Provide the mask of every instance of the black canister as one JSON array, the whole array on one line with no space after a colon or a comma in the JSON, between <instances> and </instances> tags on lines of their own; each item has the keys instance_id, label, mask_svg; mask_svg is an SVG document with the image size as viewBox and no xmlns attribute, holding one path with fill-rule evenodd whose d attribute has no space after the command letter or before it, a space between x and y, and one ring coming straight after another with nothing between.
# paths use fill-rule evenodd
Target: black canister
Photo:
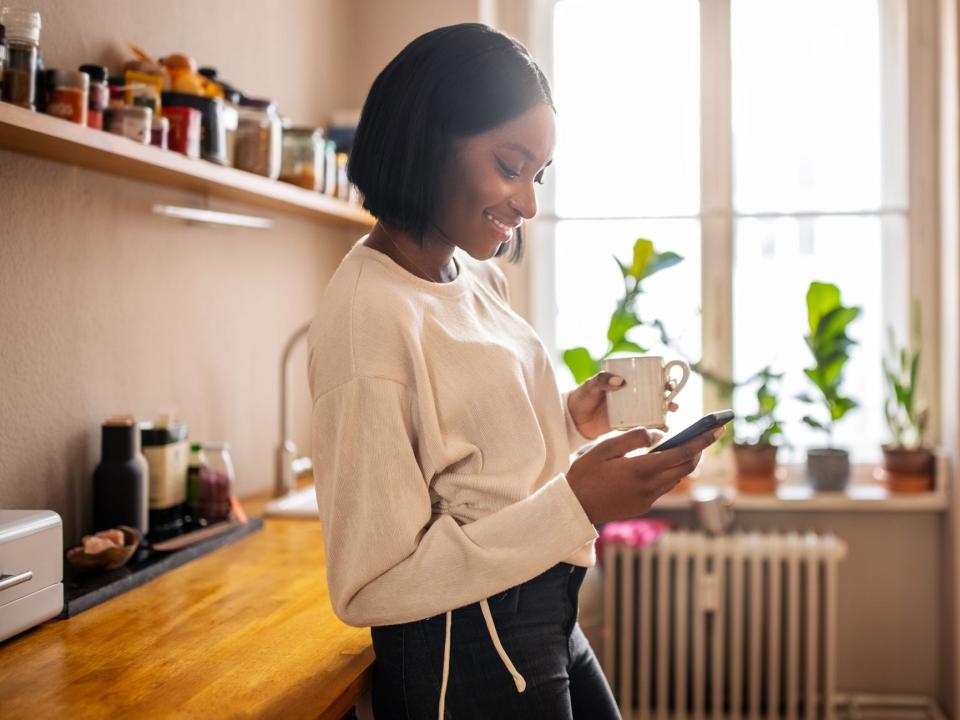
<instances>
[{"instance_id":1,"label":"black canister","mask_svg":"<svg viewBox=\"0 0 960 720\"><path fill-rule=\"evenodd\" d=\"M101 460L95 470L93 480L94 532L126 525L138 529L143 537L147 531L144 509L147 503L146 482L141 465L137 460L136 425L133 418L128 416L116 416L108 419L103 423L101 431Z\"/></svg>"},{"instance_id":2,"label":"black canister","mask_svg":"<svg viewBox=\"0 0 960 720\"><path fill-rule=\"evenodd\" d=\"M207 97L175 92L163 92L161 96L162 107L189 107L201 111L201 158L222 165L226 165L226 131L223 117L224 107L223 100L218 97Z\"/></svg>"}]
</instances>

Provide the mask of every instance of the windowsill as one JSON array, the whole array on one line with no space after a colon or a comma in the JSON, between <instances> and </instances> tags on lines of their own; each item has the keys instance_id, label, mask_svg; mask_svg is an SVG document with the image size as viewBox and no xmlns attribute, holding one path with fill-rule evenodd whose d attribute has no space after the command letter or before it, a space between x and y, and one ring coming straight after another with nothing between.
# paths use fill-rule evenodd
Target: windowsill
<instances>
[{"instance_id":1,"label":"windowsill","mask_svg":"<svg viewBox=\"0 0 960 720\"><path fill-rule=\"evenodd\" d=\"M949 505L948 490L948 462L941 452L936 456L933 490L928 492L902 493L891 492L886 484L878 479L877 465L856 465L852 467L851 480L845 492L816 492L804 481L805 465L784 465L779 468L775 489L769 492L745 492L736 488L732 473L719 458L708 458L688 480L655 502L653 510L690 510L696 500L709 500L722 493L731 499L734 510L790 512L799 511L852 512L945 512Z\"/></svg>"}]
</instances>

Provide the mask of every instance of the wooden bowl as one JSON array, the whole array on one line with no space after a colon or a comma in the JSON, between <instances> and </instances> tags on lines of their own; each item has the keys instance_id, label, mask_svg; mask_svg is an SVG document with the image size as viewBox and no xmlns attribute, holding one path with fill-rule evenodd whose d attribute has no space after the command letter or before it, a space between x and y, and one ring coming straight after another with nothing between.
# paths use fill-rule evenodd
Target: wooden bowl
<instances>
[{"instance_id":1,"label":"wooden bowl","mask_svg":"<svg viewBox=\"0 0 960 720\"><path fill-rule=\"evenodd\" d=\"M87 554L84 550L82 545L69 549L66 556L67 561L76 568L85 570L106 571L118 569L126 564L136 551L140 541L140 533L137 529L123 525L116 527L123 532L125 544L121 547L114 547L95 554Z\"/></svg>"}]
</instances>

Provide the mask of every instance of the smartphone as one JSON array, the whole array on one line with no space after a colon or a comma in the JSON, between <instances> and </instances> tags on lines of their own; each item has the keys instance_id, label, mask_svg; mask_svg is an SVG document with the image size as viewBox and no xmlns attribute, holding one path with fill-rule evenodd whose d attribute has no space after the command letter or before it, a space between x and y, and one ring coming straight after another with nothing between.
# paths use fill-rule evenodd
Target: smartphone
<instances>
[{"instance_id":1,"label":"smartphone","mask_svg":"<svg viewBox=\"0 0 960 720\"><path fill-rule=\"evenodd\" d=\"M706 415L690 426L652 448L649 453L676 448L705 432L722 426L734 419L734 411L727 409Z\"/></svg>"}]
</instances>

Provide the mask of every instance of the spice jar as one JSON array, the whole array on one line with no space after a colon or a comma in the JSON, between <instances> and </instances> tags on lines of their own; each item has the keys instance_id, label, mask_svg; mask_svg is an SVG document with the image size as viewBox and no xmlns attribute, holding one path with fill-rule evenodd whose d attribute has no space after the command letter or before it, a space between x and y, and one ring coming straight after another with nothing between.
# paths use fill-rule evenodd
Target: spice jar
<instances>
[{"instance_id":1,"label":"spice jar","mask_svg":"<svg viewBox=\"0 0 960 720\"><path fill-rule=\"evenodd\" d=\"M152 109L144 106L126 106L122 107L108 107L105 116L106 129L108 132L124 136L143 144L149 144L151 135L152 119Z\"/></svg>"},{"instance_id":2,"label":"spice jar","mask_svg":"<svg viewBox=\"0 0 960 720\"><path fill-rule=\"evenodd\" d=\"M282 132L279 118L273 101L243 97L240 102L238 125L236 133L234 167L264 176L276 180L280 175Z\"/></svg>"},{"instance_id":3,"label":"spice jar","mask_svg":"<svg viewBox=\"0 0 960 720\"><path fill-rule=\"evenodd\" d=\"M322 179L323 157L323 140L321 130L313 127L291 127L283 129L282 140L282 154L280 180L311 190L318 190Z\"/></svg>"},{"instance_id":4,"label":"spice jar","mask_svg":"<svg viewBox=\"0 0 960 720\"><path fill-rule=\"evenodd\" d=\"M168 148L191 158L196 159L200 157L201 111L190 107L178 107L164 106L161 111L164 118L169 121Z\"/></svg>"},{"instance_id":5,"label":"spice jar","mask_svg":"<svg viewBox=\"0 0 960 720\"><path fill-rule=\"evenodd\" d=\"M156 116L152 118L151 133L151 137L150 144L164 150L168 149L168 138L170 123L166 117Z\"/></svg>"},{"instance_id":6,"label":"spice jar","mask_svg":"<svg viewBox=\"0 0 960 720\"><path fill-rule=\"evenodd\" d=\"M87 125L89 77L85 73L78 71L50 69L46 72L45 81L46 102L45 113L82 125Z\"/></svg>"},{"instance_id":7,"label":"spice jar","mask_svg":"<svg viewBox=\"0 0 960 720\"><path fill-rule=\"evenodd\" d=\"M328 195L332 196L336 196L337 174L336 149L336 143L332 140L327 139L324 144L324 173L323 192Z\"/></svg>"},{"instance_id":8,"label":"spice jar","mask_svg":"<svg viewBox=\"0 0 960 720\"><path fill-rule=\"evenodd\" d=\"M38 12L6 7L0 14L0 21L5 27L7 50L7 63L3 76L2 100L31 110L35 108L36 77L41 19Z\"/></svg>"},{"instance_id":9,"label":"spice jar","mask_svg":"<svg viewBox=\"0 0 960 720\"><path fill-rule=\"evenodd\" d=\"M5 27L0 23L0 91L2 91L4 69L6 66L6 54L7 50L5 36Z\"/></svg>"},{"instance_id":10,"label":"spice jar","mask_svg":"<svg viewBox=\"0 0 960 720\"><path fill-rule=\"evenodd\" d=\"M229 516L231 509L230 499L235 481L234 470L227 443L208 443L203 444L205 462L205 471L201 476L199 499L200 515L206 522L216 522L226 520Z\"/></svg>"},{"instance_id":11,"label":"spice jar","mask_svg":"<svg viewBox=\"0 0 960 720\"><path fill-rule=\"evenodd\" d=\"M87 64L79 66L79 71L85 73L89 78L87 126L96 129L102 129L104 113L109 104L110 94L107 82L108 72L107 68L99 65Z\"/></svg>"}]
</instances>

